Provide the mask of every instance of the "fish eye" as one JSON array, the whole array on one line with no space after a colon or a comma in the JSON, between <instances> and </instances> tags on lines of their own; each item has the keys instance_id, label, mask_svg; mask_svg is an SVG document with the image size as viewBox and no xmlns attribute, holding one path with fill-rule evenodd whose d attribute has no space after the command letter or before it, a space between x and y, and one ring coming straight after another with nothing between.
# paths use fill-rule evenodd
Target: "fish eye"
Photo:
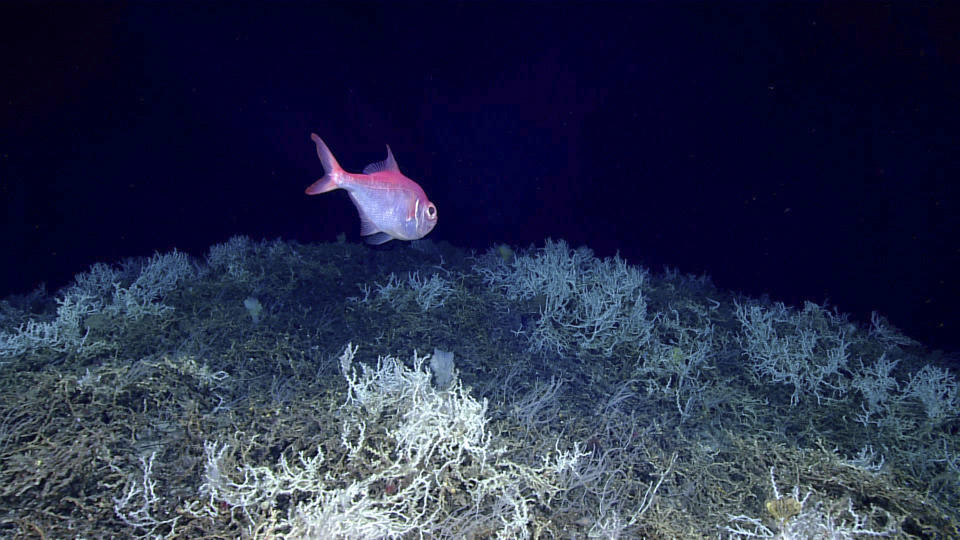
<instances>
[{"instance_id":1,"label":"fish eye","mask_svg":"<svg viewBox=\"0 0 960 540\"><path fill-rule=\"evenodd\" d=\"M427 216L427 217L432 219L437 217L437 211L435 206L433 203L429 203L426 210Z\"/></svg>"}]
</instances>

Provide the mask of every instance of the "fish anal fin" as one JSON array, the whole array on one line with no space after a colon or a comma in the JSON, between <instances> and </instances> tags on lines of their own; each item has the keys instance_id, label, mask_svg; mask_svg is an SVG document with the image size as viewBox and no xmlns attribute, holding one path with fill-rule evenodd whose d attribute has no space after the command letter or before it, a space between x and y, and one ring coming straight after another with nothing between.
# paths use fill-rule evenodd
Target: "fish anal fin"
<instances>
[{"instance_id":1,"label":"fish anal fin","mask_svg":"<svg viewBox=\"0 0 960 540\"><path fill-rule=\"evenodd\" d=\"M364 239L367 244L374 245L378 245L383 244L392 240L392 237L386 233L382 232L376 232L369 236Z\"/></svg>"}]
</instances>

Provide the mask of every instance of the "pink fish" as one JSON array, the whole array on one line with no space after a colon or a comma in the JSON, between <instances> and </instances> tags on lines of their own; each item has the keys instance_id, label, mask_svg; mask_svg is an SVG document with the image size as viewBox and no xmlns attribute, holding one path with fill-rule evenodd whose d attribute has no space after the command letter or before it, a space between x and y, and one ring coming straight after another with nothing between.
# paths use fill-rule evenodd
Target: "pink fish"
<instances>
[{"instance_id":1,"label":"pink fish","mask_svg":"<svg viewBox=\"0 0 960 540\"><path fill-rule=\"evenodd\" d=\"M315 134L310 134L326 174L307 188L305 192L309 195L319 194L338 189L346 190L358 211L361 223L360 233L371 244L382 244L393 239L406 240L420 239L429 233L437 223L437 208L428 199L422 188L415 182L401 173L388 144L385 161L373 163L365 167L362 174L350 173L343 170L321 138Z\"/></svg>"}]
</instances>

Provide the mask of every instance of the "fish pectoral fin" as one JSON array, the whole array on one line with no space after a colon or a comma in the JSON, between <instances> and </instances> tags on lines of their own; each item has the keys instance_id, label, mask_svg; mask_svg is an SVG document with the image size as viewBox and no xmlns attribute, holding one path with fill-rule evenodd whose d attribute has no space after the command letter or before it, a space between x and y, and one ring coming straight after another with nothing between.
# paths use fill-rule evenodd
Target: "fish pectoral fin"
<instances>
[{"instance_id":1,"label":"fish pectoral fin","mask_svg":"<svg viewBox=\"0 0 960 540\"><path fill-rule=\"evenodd\" d=\"M364 239L366 243L373 245L379 245L394 239L386 233L381 231L373 221L369 219L362 209L357 204L357 208L361 223L360 230L360 234L365 237Z\"/></svg>"},{"instance_id":2,"label":"fish pectoral fin","mask_svg":"<svg viewBox=\"0 0 960 540\"><path fill-rule=\"evenodd\" d=\"M382 232L376 232L369 236L364 239L367 244L374 245L379 245L391 241L393 238L386 233Z\"/></svg>"},{"instance_id":3,"label":"fish pectoral fin","mask_svg":"<svg viewBox=\"0 0 960 540\"><path fill-rule=\"evenodd\" d=\"M357 204L357 208L360 220L360 232L361 236L368 236L380 232L380 230L376 224L367 216L361 208Z\"/></svg>"}]
</instances>

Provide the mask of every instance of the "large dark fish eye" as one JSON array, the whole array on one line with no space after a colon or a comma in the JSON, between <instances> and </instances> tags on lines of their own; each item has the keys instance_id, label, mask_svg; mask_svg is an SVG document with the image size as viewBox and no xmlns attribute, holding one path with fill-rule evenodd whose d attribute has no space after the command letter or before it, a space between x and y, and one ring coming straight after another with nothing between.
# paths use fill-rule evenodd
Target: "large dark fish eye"
<instances>
[{"instance_id":1,"label":"large dark fish eye","mask_svg":"<svg viewBox=\"0 0 960 540\"><path fill-rule=\"evenodd\" d=\"M437 212L436 208L434 204L430 203L427 207L427 217L430 218L435 218L437 214Z\"/></svg>"}]
</instances>

